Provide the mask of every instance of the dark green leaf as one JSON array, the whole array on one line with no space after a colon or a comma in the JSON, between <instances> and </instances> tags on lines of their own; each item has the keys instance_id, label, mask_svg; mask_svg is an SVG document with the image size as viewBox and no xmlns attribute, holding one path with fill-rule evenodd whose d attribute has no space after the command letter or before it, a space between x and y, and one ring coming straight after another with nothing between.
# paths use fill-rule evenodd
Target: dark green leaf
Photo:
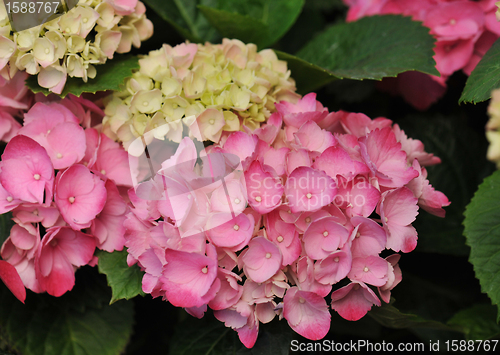
<instances>
[{"instance_id":1,"label":"dark green leaf","mask_svg":"<svg viewBox=\"0 0 500 355\"><path fill-rule=\"evenodd\" d=\"M500 320L500 171L496 171L482 183L470 203L466 208L464 224L465 228L464 233L471 250L469 261L473 264L476 275L480 282L482 291L488 294L493 304L499 306L497 321Z\"/></svg>"},{"instance_id":2,"label":"dark green leaf","mask_svg":"<svg viewBox=\"0 0 500 355\"><path fill-rule=\"evenodd\" d=\"M500 88L500 39L497 39L496 41L480 61L472 72L466 83L465 87L459 100L459 103L465 102L465 103L469 102L474 103L485 101L491 97L491 91L497 88Z\"/></svg>"},{"instance_id":3,"label":"dark green leaf","mask_svg":"<svg viewBox=\"0 0 500 355\"><path fill-rule=\"evenodd\" d=\"M230 0L146 0L145 2L176 29L183 37L194 42L214 41L218 40L215 29L225 38L236 38L248 43L255 43L261 48L270 46L285 34L298 17L304 4L304 0L258 0L250 1Z\"/></svg>"},{"instance_id":4,"label":"dark green leaf","mask_svg":"<svg viewBox=\"0 0 500 355\"><path fill-rule=\"evenodd\" d=\"M96 274L92 274L92 278L82 280L80 272L77 276L77 285L74 290L58 298L53 297L46 294L37 294L29 293L25 305L21 304L2 284L0 287L0 336L4 337L10 346L25 355L118 355L123 351L131 333L133 320L133 305L129 302L120 302L113 305L107 305L106 301L109 297L109 290L104 283L97 282Z\"/></svg>"},{"instance_id":5,"label":"dark green leaf","mask_svg":"<svg viewBox=\"0 0 500 355\"><path fill-rule=\"evenodd\" d=\"M203 5L211 7L215 7L217 0L145 0L144 2L166 21L170 24L185 38L193 42L200 43L206 41L214 41L216 38L216 32L214 28L210 26L207 20L201 13L197 7L199 5Z\"/></svg>"},{"instance_id":6,"label":"dark green leaf","mask_svg":"<svg viewBox=\"0 0 500 355\"><path fill-rule=\"evenodd\" d=\"M368 314L378 322L386 327L398 329L415 328L426 328L451 331L459 331L460 327L449 326L439 322L431 320L427 320L413 314L406 314L402 313L396 308L390 304L384 304L380 307L373 307L371 311Z\"/></svg>"},{"instance_id":7,"label":"dark green leaf","mask_svg":"<svg viewBox=\"0 0 500 355\"><path fill-rule=\"evenodd\" d=\"M138 57L128 55L116 55L113 59L109 60L103 65L96 65L97 74L94 79L88 79L88 83L84 83L81 78L68 78L62 93L60 96L64 97L69 94L79 96L83 93L87 92L94 93L98 91L115 90L119 90L120 86L126 78L131 76L134 69L139 69ZM36 93L40 92L46 95L51 94L48 90L39 86L37 80L37 76L30 76L26 81L27 86L34 92Z\"/></svg>"},{"instance_id":8,"label":"dark green leaf","mask_svg":"<svg viewBox=\"0 0 500 355\"><path fill-rule=\"evenodd\" d=\"M336 77L326 70L318 66L307 62L295 56L275 50L276 53L279 59L287 61L288 69L291 69L291 77L296 81L296 85L300 93L305 94L310 92L336 79Z\"/></svg>"},{"instance_id":9,"label":"dark green leaf","mask_svg":"<svg viewBox=\"0 0 500 355\"><path fill-rule=\"evenodd\" d=\"M171 342L170 351L170 355L187 355L194 354L217 355L235 354L242 355L288 355L293 333L285 320L280 321L276 320L268 324L261 324L258 338L255 344L251 349L247 349L240 341L236 331L225 327L223 323L214 318L213 314L207 314L204 318L200 320L192 318L180 323L175 332Z\"/></svg>"},{"instance_id":10,"label":"dark green leaf","mask_svg":"<svg viewBox=\"0 0 500 355\"><path fill-rule=\"evenodd\" d=\"M496 311L494 306L487 304L477 304L470 308L460 311L448 321L448 325L458 326L462 327L467 340L485 340L500 336L500 326L496 323L496 319L495 315Z\"/></svg>"},{"instance_id":11,"label":"dark green leaf","mask_svg":"<svg viewBox=\"0 0 500 355\"><path fill-rule=\"evenodd\" d=\"M224 10L216 9L204 6L199 6L200 10L214 28L226 38L235 38L247 43L253 43L261 48L269 45L268 32L269 34L269 28L266 24L259 20L246 15L231 12Z\"/></svg>"},{"instance_id":12,"label":"dark green leaf","mask_svg":"<svg viewBox=\"0 0 500 355\"><path fill-rule=\"evenodd\" d=\"M418 243L416 251L463 256L469 255L470 249L466 246L463 234L463 213L478 186L484 177L490 174L494 166L486 160L486 146L484 138L475 133L466 123L462 117L451 116L453 117L421 115L413 115L397 122L409 137L421 140L425 146L425 150L432 153L441 158L442 162L438 165L427 167L429 180L435 189L443 192L451 202L451 206L445 207L446 215L444 219L432 215L421 209L414 224L418 232Z\"/></svg>"},{"instance_id":13,"label":"dark green leaf","mask_svg":"<svg viewBox=\"0 0 500 355\"><path fill-rule=\"evenodd\" d=\"M220 1L216 9L201 5L199 7L212 26L216 28L223 37L230 38L236 38L248 43L254 43L260 48L264 48L273 44L286 33L296 20L300 13L304 4L304 0L260 0L244 2L238 0Z\"/></svg>"},{"instance_id":14,"label":"dark green leaf","mask_svg":"<svg viewBox=\"0 0 500 355\"><path fill-rule=\"evenodd\" d=\"M0 217L0 245L3 245L4 241L9 237L11 228L14 224L14 223L11 218L12 218L12 214L9 212L10 213L1 214Z\"/></svg>"},{"instance_id":15,"label":"dark green leaf","mask_svg":"<svg viewBox=\"0 0 500 355\"><path fill-rule=\"evenodd\" d=\"M298 52L296 56L306 61L328 70L333 77L363 80L370 79L380 80L385 77L394 77L403 72L413 70L435 75L439 75L432 57L433 53L434 40L429 33L429 29L407 17L396 15L366 17L354 22L336 25L329 28L317 36Z\"/></svg>"},{"instance_id":16,"label":"dark green leaf","mask_svg":"<svg viewBox=\"0 0 500 355\"><path fill-rule=\"evenodd\" d=\"M112 297L110 303L111 304L121 299L130 299L138 295L144 296L142 289L142 283L143 273L137 265L132 265L130 268L127 264L127 252L125 249L122 251L115 251L111 253L103 251L99 251L97 255L99 259L98 266L99 272L106 275L108 284L112 290Z\"/></svg>"}]
</instances>

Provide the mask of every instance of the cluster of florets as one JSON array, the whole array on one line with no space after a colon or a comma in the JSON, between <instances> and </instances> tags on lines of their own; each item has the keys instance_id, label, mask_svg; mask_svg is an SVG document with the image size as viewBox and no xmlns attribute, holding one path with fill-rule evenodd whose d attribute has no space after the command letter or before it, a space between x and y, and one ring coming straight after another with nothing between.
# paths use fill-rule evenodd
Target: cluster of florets
<instances>
[{"instance_id":1,"label":"cluster of florets","mask_svg":"<svg viewBox=\"0 0 500 355\"><path fill-rule=\"evenodd\" d=\"M0 68L3 78L12 78L18 69L32 75L38 75L38 81L39 85L55 93L61 94L68 76L82 78L84 82L96 76L96 65L102 64L113 57L115 53L125 53L130 51L132 45L139 47L141 43L152 35L153 29L151 21L146 18L145 13L146 8L142 2L135 0L81 0L74 8L56 19L38 26L19 32L13 32L4 6L0 6Z\"/></svg>"},{"instance_id":2,"label":"cluster of florets","mask_svg":"<svg viewBox=\"0 0 500 355\"><path fill-rule=\"evenodd\" d=\"M95 247L107 251L122 250L125 242L123 223L129 208L119 189L132 187L128 162L128 155L121 146L91 126L102 121L103 111L90 100L68 96L65 100L38 102L24 115L24 123L15 136L11 138L1 157L0 168L0 213L11 211L14 224L0 251L2 259L14 266L25 287L35 292L46 292L59 297L74 286L76 268L87 264L95 265L97 260L94 256Z\"/></svg>"},{"instance_id":3,"label":"cluster of florets","mask_svg":"<svg viewBox=\"0 0 500 355\"><path fill-rule=\"evenodd\" d=\"M500 167L500 103L500 89L495 89L497 90L492 91L491 98L488 108L489 121L487 122L486 129L486 137L490 144L487 153L487 158L492 162L496 163L498 169Z\"/></svg>"},{"instance_id":4,"label":"cluster of florets","mask_svg":"<svg viewBox=\"0 0 500 355\"><path fill-rule=\"evenodd\" d=\"M255 44L245 44L238 40L224 39L220 45L183 43L174 47L165 44L161 49L153 51L140 60L140 69L127 81L122 91L115 93L105 110L106 116L103 123L105 133L123 142L126 148L136 138L151 130L161 126L164 130L156 130L157 138L165 137L173 141L180 142L184 126L189 126L193 123L191 117L196 118L208 110L213 111L206 123L212 127L202 139L217 142L223 131L239 131L243 125L253 130L268 119L274 110L274 102L289 98L298 98L286 61L279 61L274 51L267 49L258 52Z\"/></svg>"},{"instance_id":5,"label":"cluster of florets","mask_svg":"<svg viewBox=\"0 0 500 355\"><path fill-rule=\"evenodd\" d=\"M346 21L354 21L365 16L384 14L401 14L407 16L411 16L413 20L422 21L424 26L430 28L430 33L437 39L434 58L440 77L434 76L412 71L400 74L397 79L385 79L382 86L386 89L403 96L405 100L419 109L425 109L445 94L447 78L458 70L462 70L465 74L469 75L486 52L500 35L500 25L496 18L497 5L495 7L496 0L482 0L478 1L464 0L422 0L418 1L396 0L343 0L349 7Z\"/></svg>"},{"instance_id":6,"label":"cluster of florets","mask_svg":"<svg viewBox=\"0 0 500 355\"><path fill-rule=\"evenodd\" d=\"M331 315L325 297L331 295L331 307L347 320L359 320L375 305L390 301L390 292L402 279L398 252L410 252L417 246L417 233L412 224L420 208L443 218L448 199L429 184L424 166L440 163L439 158L425 152L422 142L408 138L398 125L385 118L372 119L361 113L330 112L315 100L315 94L308 94L296 103L281 101L266 123L252 132L223 132L218 143L203 149L199 155L193 140L186 136L171 156L163 162L152 178L138 184L128 192L133 207L127 217L125 236L130 265L136 263L144 270L143 291L165 300L197 317L202 317L209 306L216 318L235 330L245 346L252 347L256 340L260 323L268 323L276 317L285 318L292 329L306 338L318 340L329 332ZM129 153L139 151L139 146L130 145Z\"/></svg>"}]
</instances>

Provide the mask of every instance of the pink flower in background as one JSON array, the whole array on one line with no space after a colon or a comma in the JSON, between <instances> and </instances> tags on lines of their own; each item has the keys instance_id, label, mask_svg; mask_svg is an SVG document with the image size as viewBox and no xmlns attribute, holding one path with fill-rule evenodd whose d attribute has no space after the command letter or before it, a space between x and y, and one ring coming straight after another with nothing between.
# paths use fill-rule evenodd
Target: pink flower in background
<instances>
[{"instance_id":1,"label":"pink flower in background","mask_svg":"<svg viewBox=\"0 0 500 355\"><path fill-rule=\"evenodd\" d=\"M495 16L496 8L493 0L480 1L464 0L441 0L437 1L427 0L416 1L406 0L344 0L345 4L349 6L347 21L354 21L362 17L385 14L401 14L405 16L411 16L414 21L422 21L436 39L435 55L436 67L440 74L441 78L417 72L408 72L400 74L397 78L387 78L382 81L380 88L393 94L399 94L409 103L419 110L425 110L443 96L446 91L446 79L458 70L463 70L468 76L482 57L500 35L500 26Z\"/></svg>"},{"instance_id":2,"label":"pink flower in background","mask_svg":"<svg viewBox=\"0 0 500 355\"><path fill-rule=\"evenodd\" d=\"M103 111L91 101L69 95L66 99L36 97L42 101L35 104L24 116L24 124L10 140L2 156L0 178L0 212L5 213L12 210L12 219L16 224L11 228L10 235L2 246L0 254L4 260L14 267L25 287L37 293L46 292L57 297L73 288L75 270L80 266L97 263L94 253L97 246L110 252L123 249L125 229L124 224L129 207L116 185L101 172L97 176L84 165L95 166L96 160L109 168L111 177L126 185L131 186L127 155L121 146L104 136L90 126L94 120L102 121ZM47 234L41 239L40 230L46 230ZM114 160L107 166L105 160ZM19 296L19 290L13 289L14 293Z\"/></svg>"}]
</instances>

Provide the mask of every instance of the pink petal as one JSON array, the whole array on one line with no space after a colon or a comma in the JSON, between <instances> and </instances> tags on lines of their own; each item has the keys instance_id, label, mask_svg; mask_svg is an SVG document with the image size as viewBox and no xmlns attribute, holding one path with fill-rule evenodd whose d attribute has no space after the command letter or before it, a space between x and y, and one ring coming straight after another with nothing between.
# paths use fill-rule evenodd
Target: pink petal
<instances>
[{"instance_id":1,"label":"pink petal","mask_svg":"<svg viewBox=\"0 0 500 355\"><path fill-rule=\"evenodd\" d=\"M3 260L0 260L0 278L3 282L9 289L14 295L17 299L24 303L26 296L26 291L23 283L19 275L14 266Z\"/></svg>"},{"instance_id":2,"label":"pink petal","mask_svg":"<svg viewBox=\"0 0 500 355\"><path fill-rule=\"evenodd\" d=\"M332 202L337 190L335 181L324 172L307 167L299 167L290 174L285 185L285 193L292 212L311 211L316 211Z\"/></svg>"},{"instance_id":3,"label":"pink petal","mask_svg":"<svg viewBox=\"0 0 500 355\"><path fill-rule=\"evenodd\" d=\"M338 312L343 318L352 321L360 320L371 308L373 304L381 306L380 301L372 290L362 283L351 283L333 292L331 296L332 300L332 308Z\"/></svg>"},{"instance_id":4,"label":"pink petal","mask_svg":"<svg viewBox=\"0 0 500 355\"><path fill-rule=\"evenodd\" d=\"M324 298L319 296L312 292L301 291L296 287L292 287L287 291L283 300L283 316L288 322L291 328L299 334L310 340L318 340L323 338L328 332L330 328L330 324L331 316L328 310L328 307Z\"/></svg>"}]
</instances>

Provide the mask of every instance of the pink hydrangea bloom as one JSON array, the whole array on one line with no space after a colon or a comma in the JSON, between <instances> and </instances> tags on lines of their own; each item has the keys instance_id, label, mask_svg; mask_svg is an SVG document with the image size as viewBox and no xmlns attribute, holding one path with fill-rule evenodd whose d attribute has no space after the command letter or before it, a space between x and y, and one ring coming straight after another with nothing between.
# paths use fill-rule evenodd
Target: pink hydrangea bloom
<instances>
[{"instance_id":1,"label":"pink hydrangea bloom","mask_svg":"<svg viewBox=\"0 0 500 355\"><path fill-rule=\"evenodd\" d=\"M24 287L36 292L47 292L52 295L59 296L72 289L75 279L75 270L82 265L95 265L98 259L93 255L96 247L109 251L124 249L125 221L129 208L128 204L111 178L127 186L131 186L127 155L122 147L99 133L92 125L101 123L104 113L98 105L87 99L74 97L70 95L63 100L42 96L35 96L36 103L24 115L23 125L10 140L2 156L0 178L0 213L12 212L12 220L16 223L11 229L9 238L3 243L0 253L5 262L14 267ZM110 167L110 180L101 172L96 173L88 169L97 165ZM39 235L41 230L48 231L44 236ZM17 296L21 296L20 289L16 289Z\"/></svg>"},{"instance_id":2,"label":"pink hydrangea bloom","mask_svg":"<svg viewBox=\"0 0 500 355\"><path fill-rule=\"evenodd\" d=\"M344 112L330 112L317 101L313 93L294 103L283 101L276 104L277 112L257 129L219 134L214 113L208 111L199 123L205 139L216 139L218 143L198 150L193 141L186 137L160 162L151 162L158 173L149 181L140 183L128 192L132 207L125 220L125 245L128 249L128 264L137 264L144 271L143 290L155 297L161 297L200 319L210 306L216 318L237 332L242 344L251 348L257 339L260 323L270 322L276 317L285 318L292 329L310 340L320 340L330 329L330 313L325 298L331 295L333 309L345 319L358 320L374 306L390 300L390 292L402 279L398 253L381 258L389 250L406 253L416 248L417 233L411 224L417 215L419 206L441 217L449 202L444 195L429 186L424 165L438 164L440 159L426 152L421 142L410 138L387 118L370 119L367 115ZM190 50L179 54L179 61L189 60ZM94 143L97 137L92 132L88 137ZM347 286L339 288L339 282L346 282ZM371 289L377 287L380 298Z\"/></svg>"}]
</instances>

